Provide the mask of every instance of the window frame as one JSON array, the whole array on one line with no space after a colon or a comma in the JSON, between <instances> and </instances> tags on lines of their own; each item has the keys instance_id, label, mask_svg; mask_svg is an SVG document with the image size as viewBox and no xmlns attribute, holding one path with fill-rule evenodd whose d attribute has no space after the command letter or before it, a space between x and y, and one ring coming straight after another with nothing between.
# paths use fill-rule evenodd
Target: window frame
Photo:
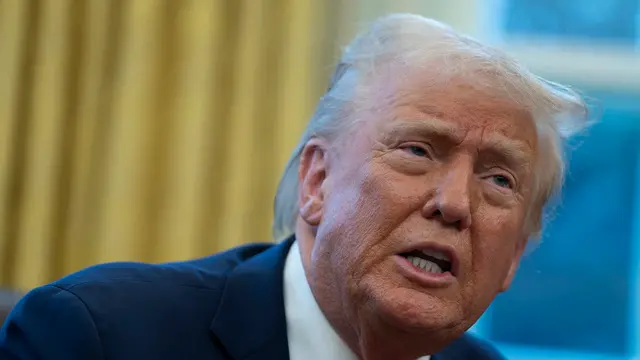
<instances>
[{"instance_id":1,"label":"window frame","mask_svg":"<svg viewBox=\"0 0 640 360\"><path fill-rule=\"evenodd\" d=\"M517 36L504 34L500 27L503 22L501 18L504 13L504 7L507 0L465 0L473 2L478 15L476 19L477 23L473 27L477 32L472 34L502 49L509 54L520 60L534 72L557 81L572 83L580 83L590 88L609 90L636 92L640 90L640 34L637 38L635 47L589 44L582 43L576 40L568 39L564 41L554 38L552 42L548 36ZM640 13L635 20L639 23L637 28L640 33Z\"/></svg>"}]
</instances>

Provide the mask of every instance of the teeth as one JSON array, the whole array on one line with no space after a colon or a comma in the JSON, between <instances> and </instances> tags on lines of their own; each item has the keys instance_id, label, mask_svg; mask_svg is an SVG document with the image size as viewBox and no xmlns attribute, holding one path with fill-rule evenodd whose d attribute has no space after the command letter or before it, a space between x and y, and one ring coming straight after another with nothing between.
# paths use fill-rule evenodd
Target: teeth
<instances>
[{"instance_id":1,"label":"teeth","mask_svg":"<svg viewBox=\"0 0 640 360\"><path fill-rule=\"evenodd\" d=\"M408 256L407 259L415 266L421 269L426 272L437 273L443 273L442 267L441 269L439 265L438 265L428 260L417 257L412 256Z\"/></svg>"},{"instance_id":2,"label":"teeth","mask_svg":"<svg viewBox=\"0 0 640 360\"><path fill-rule=\"evenodd\" d=\"M422 250L422 253L428 255L437 259L446 261L451 262L450 258L445 254L441 252L432 250Z\"/></svg>"}]
</instances>

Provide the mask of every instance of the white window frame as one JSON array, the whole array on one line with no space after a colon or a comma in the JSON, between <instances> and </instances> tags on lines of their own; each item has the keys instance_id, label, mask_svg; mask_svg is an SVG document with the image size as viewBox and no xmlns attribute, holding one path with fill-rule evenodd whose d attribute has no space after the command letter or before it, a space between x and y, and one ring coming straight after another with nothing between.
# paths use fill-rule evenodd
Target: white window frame
<instances>
[{"instance_id":1,"label":"white window frame","mask_svg":"<svg viewBox=\"0 0 640 360\"><path fill-rule=\"evenodd\" d=\"M472 27L474 31L473 35L483 40L494 44L521 61L536 73L554 80L600 90L610 90L632 92L640 92L640 39L635 47L608 45L586 44L577 40L560 42L556 38L552 39L543 37L504 36L499 28L504 0L462 0L472 3L477 12L476 22ZM640 13L636 18L640 24Z\"/></svg>"}]
</instances>

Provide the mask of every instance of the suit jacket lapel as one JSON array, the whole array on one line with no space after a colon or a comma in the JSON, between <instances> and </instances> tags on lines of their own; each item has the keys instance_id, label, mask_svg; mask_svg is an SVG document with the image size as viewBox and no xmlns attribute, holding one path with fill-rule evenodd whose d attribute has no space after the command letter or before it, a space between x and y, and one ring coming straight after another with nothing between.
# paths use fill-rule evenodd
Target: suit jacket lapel
<instances>
[{"instance_id":1,"label":"suit jacket lapel","mask_svg":"<svg viewBox=\"0 0 640 360\"><path fill-rule=\"evenodd\" d=\"M278 360L289 359L283 289L283 275L286 256L294 238L289 239L278 244L238 265L228 276L220 304L211 326L211 330L220 340L233 359L244 359Z\"/></svg>"}]
</instances>

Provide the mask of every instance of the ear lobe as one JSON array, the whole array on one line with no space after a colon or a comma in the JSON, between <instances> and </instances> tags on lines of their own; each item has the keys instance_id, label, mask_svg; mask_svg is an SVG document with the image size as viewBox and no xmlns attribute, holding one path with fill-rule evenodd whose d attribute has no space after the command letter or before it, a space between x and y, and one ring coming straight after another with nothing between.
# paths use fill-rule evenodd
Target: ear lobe
<instances>
[{"instance_id":1,"label":"ear lobe","mask_svg":"<svg viewBox=\"0 0 640 360\"><path fill-rule=\"evenodd\" d=\"M521 258L526 248L527 242L527 237L517 242L518 243L514 253L508 273L502 285L500 292L505 292L510 286L514 278L519 266Z\"/></svg>"},{"instance_id":2,"label":"ear lobe","mask_svg":"<svg viewBox=\"0 0 640 360\"><path fill-rule=\"evenodd\" d=\"M323 200L324 202L323 184L326 178L327 166L327 162L326 143L320 139L314 138L307 142L301 152L299 171L299 196L298 200L299 212L303 220L312 226L318 226L322 218Z\"/></svg>"}]
</instances>

